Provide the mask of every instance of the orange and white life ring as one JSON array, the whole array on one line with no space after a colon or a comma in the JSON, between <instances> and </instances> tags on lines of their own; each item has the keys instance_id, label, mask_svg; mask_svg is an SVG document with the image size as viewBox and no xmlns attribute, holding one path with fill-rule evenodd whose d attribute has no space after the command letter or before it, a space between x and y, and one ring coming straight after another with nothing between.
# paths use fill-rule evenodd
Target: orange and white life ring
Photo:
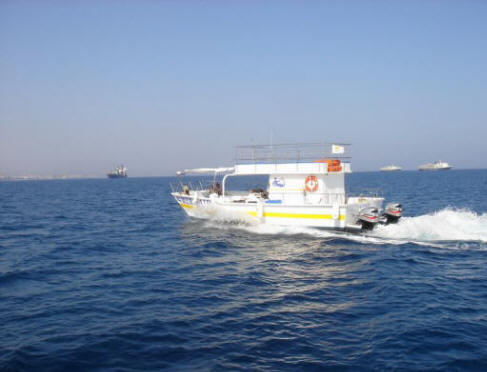
<instances>
[{"instance_id":1,"label":"orange and white life ring","mask_svg":"<svg viewBox=\"0 0 487 372\"><path fill-rule=\"evenodd\" d=\"M311 175L307 177L305 181L305 190L308 192L313 192L317 191L318 187L318 180L316 176L312 175Z\"/></svg>"}]
</instances>

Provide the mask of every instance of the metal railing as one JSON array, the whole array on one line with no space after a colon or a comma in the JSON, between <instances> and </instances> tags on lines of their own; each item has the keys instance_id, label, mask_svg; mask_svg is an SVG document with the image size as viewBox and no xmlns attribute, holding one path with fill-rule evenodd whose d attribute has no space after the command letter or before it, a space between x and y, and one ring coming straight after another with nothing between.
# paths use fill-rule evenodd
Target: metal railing
<instances>
[{"instance_id":1,"label":"metal railing","mask_svg":"<svg viewBox=\"0 0 487 372\"><path fill-rule=\"evenodd\" d=\"M350 197L383 197L383 190L379 188L362 188L358 189L355 189L347 190L347 196Z\"/></svg>"},{"instance_id":2,"label":"metal railing","mask_svg":"<svg viewBox=\"0 0 487 372\"><path fill-rule=\"evenodd\" d=\"M270 163L301 162L312 162L324 159L351 159L348 155L351 145L343 143L323 143L306 143L286 144L264 145L245 145L236 147L235 160L235 164Z\"/></svg>"},{"instance_id":3,"label":"metal railing","mask_svg":"<svg viewBox=\"0 0 487 372\"><path fill-rule=\"evenodd\" d=\"M197 180L182 182L184 181L180 180L177 183L171 182L169 184L170 187L172 192L181 192L183 191L185 186L187 186L190 191L206 191L210 189L211 185L214 185L214 182L211 181Z\"/></svg>"},{"instance_id":4,"label":"metal railing","mask_svg":"<svg viewBox=\"0 0 487 372\"><path fill-rule=\"evenodd\" d=\"M280 200L284 204L288 203L291 204L297 199L296 196L302 196L304 204L310 196L313 200L313 204L344 204L346 200L346 197L344 193L319 193L315 192L311 193L307 193L303 191L299 191L293 192L280 193L272 192L271 197L266 200ZM172 193L177 192L181 193L184 191L184 187L187 186L190 191L207 192L213 183L211 182L203 182L199 180L192 182L169 183ZM252 192L244 190L229 190L224 192L226 197L233 197L240 196L245 198ZM203 193L202 196L206 196Z\"/></svg>"}]
</instances>

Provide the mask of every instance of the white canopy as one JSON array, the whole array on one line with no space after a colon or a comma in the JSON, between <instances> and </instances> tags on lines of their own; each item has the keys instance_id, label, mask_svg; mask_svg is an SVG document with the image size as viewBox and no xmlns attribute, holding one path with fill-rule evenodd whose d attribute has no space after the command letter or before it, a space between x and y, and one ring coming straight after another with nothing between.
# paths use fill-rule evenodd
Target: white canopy
<instances>
[{"instance_id":1,"label":"white canopy","mask_svg":"<svg viewBox=\"0 0 487 372\"><path fill-rule=\"evenodd\" d=\"M182 171L177 171L176 173L179 177L179 175L190 174L195 174L222 173L232 172L234 171L234 167L220 167L216 168L202 168L186 169Z\"/></svg>"}]
</instances>

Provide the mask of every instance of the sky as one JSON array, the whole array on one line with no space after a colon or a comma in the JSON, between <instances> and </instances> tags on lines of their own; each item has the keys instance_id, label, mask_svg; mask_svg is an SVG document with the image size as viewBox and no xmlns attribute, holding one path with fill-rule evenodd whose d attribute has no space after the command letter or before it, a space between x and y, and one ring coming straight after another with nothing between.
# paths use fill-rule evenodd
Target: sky
<instances>
[{"instance_id":1,"label":"sky","mask_svg":"<svg viewBox=\"0 0 487 372\"><path fill-rule=\"evenodd\" d=\"M264 0L190 1L124 1L120 0L56 1L0 0L0 175L79 175L101 177L121 162L128 167L130 176L168 176L183 168L233 165L235 145L300 142L352 142L352 168L357 171L370 171L391 163L415 170L419 164L441 159L450 162L454 168L487 168L487 1L476 0L370 1L268 1Z\"/></svg>"}]
</instances>

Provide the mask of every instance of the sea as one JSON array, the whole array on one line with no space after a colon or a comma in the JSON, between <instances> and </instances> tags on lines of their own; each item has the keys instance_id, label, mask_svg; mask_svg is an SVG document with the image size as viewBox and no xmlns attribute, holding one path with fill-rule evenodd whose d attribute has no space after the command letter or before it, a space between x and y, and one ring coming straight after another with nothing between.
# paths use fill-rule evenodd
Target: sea
<instances>
[{"instance_id":1,"label":"sea","mask_svg":"<svg viewBox=\"0 0 487 372\"><path fill-rule=\"evenodd\" d=\"M398 224L383 226L369 233L342 233L309 228L292 228L260 225L220 218L201 220L187 217L170 195L170 184L175 178L134 178L0 182L0 371L12 371L336 371L487 371L487 170L454 170L445 172L362 172L347 175L347 186L351 191L363 188L379 188L388 201L402 202L405 215Z\"/></svg>"}]
</instances>

